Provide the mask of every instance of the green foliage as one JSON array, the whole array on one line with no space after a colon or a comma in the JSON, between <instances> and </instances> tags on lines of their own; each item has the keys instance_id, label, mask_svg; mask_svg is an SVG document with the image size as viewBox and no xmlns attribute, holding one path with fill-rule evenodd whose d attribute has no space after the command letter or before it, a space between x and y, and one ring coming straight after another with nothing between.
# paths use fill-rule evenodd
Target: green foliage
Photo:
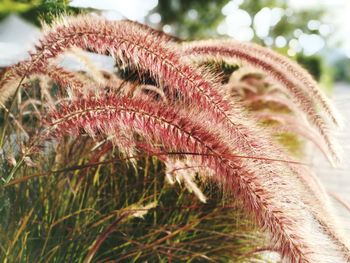
<instances>
[{"instance_id":1,"label":"green foliage","mask_svg":"<svg viewBox=\"0 0 350 263\"><path fill-rule=\"evenodd\" d=\"M12 13L17 13L28 21L40 26L42 21L51 22L53 18L60 14L64 14L73 15L79 13L79 9L68 6L69 2L68 0L30 0L26 1L12 0L3 0L0 4L0 20Z\"/></svg>"},{"instance_id":2,"label":"green foliage","mask_svg":"<svg viewBox=\"0 0 350 263\"><path fill-rule=\"evenodd\" d=\"M164 0L160 0L156 9L157 12L161 14L162 20L162 24L169 24L173 26L174 33L181 38L187 39L204 38L202 37L217 35L216 28L223 19L221 12L222 7L229 1L227 0L209 1L187 0L178 0L172 1ZM190 16L192 11L192 17Z\"/></svg>"},{"instance_id":3,"label":"green foliage","mask_svg":"<svg viewBox=\"0 0 350 263\"><path fill-rule=\"evenodd\" d=\"M35 162L41 165L37 167L22 167L16 175L16 180L10 185L0 190L0 261L5 262L82 262L90 258L94 262L105 262L111 259L118 259L118 262L173 262L185 261L192 262L230 261L237 262L256 257L253 252L255 248L264 244L264 237L257 229L250 216L244 211L239 203L233 202L229 195L224 193L213 184L206 185L205 192L208 196L208 204L200 203L197 198L181 185L169 185L164 179L164 170L162 164L154 157L140 157L134 167L112 154L107 154L102 162L93 162L94 151L91 153L92 142L87 139L67 140L54 151L38 156ZM55 168L57 172L46 172ZM2 170L5 175L10 170Z\"/></svg>"},{"instance_id":4,"label":"green foliage","mask_svg":"<svg viewBox=\"0 0 350 263\"><path fill-rule=\"evenodd\" d=\"M350 62L349 58L342 58L344 59L339 59L336 63L336 67L335 80L339 81L343 81L350 82Z\"/></svg>"},{"instance_id":5,"label":"green foliage","mask_svg":"<svg viewBox=\"0 0 350 263\"><path fill-rule=\"evenodd\" d=\"M313 57L308 57L300 55L300 56L297 57L298 64L299 63L305 67L314 78L318 81L320 80L321 76L322 64L321 64L322 62L320 57L312 56Z\"/></svg>"},{"instance_id":6,"label":"green foliage","mask_svg":"<svg viewBox=\"0 0 350 263\"><path fill-rule=\"evenodd\" d=\"M335 80L341 80L342 78L337 79L337 76L339 76L339 70L334 68L327 64L323 58L319 56L305 56L301 54L300 53L297 57L297 62L305 68L320 84L321 82L321 87L329 94L331 94L333 89L333 84Z\"/></svg>"},{"instance_id":7,"label":"green foliage","mask_svg":"<svg viewBox=\"0 0 350 263\"><path fill-rule=\"evenodd\" d=\"M216 30L218 25L223 21L225 17L220 10L230 1L228 0L211 1L191 0L160 0L158 5L155 11L159 13L162 19L161 24L163 25L168 24L172 26L173 31L172 33L181 38L188 39L193 39L217 36L218 34ZM302 10L298 11L290 9L286 1L280 0L244 0L239 8L248 12L252 18L262 9L268 7L273 8L278 7L285 11L288 10L289 15L283 15L281 19L276 25L272 27L269 36L274 38L281 35L287 38L287 40L294 38L293 34L295 29L299 29L306 33L313 33L318 34L318 31L308 29L307 22L312 19L317 20L321 18L324 13L324 9L306 10ZM262 44L262 40L255 36L254 40Z\"/></svg>"}]
</instances>

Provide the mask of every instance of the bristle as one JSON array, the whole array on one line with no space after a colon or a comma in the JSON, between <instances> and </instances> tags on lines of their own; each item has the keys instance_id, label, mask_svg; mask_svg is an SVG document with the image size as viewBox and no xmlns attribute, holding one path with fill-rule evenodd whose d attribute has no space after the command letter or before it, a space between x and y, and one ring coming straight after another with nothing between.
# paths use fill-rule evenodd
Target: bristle
<instances>
[{"instance_id":1,"label":"bristle","mask_svg":"<svg viewBox=\"0 0 350 263\"><path fill-rule=\"evenodd\" d=\"M331 105L320 93L312 79L301 69L276 55L258 47L237 43L195 43L184 48L170 37L140 24L128 21L111 21L91 16L79 16L75 18L61 18L45 29L45 34L28 60L11 67L3 76L0 85L0 103L12 95L24 78L37 74L48 76L65 89L69 97L57 102L56 109L52 108L45 122L47 128L42 134L57 138L70 134L78 135L84 132L95 139L108 138L124 155L129 156L138 151L156 155L163 163L180 161L185 168L200 167L209 172L215 180L243 202L248 212L253 214L260 226L270 234L273 246L288 262L340 262L343 257L350 258L348 246L337 230L336 224L332 220L325 192L308 170L303 168L301 163L293 160L283 149L273 141L271 129L258 127L257 118L246 112L246 102L252 103L260 94L259 88L250 86L240 78L233 84L241 85L241 95L249 90L253 95L251 100L241 101L232 98L228 92L231 82L223 87L218 76L196 67L186 56L195 56L199 59L216 58L238 58L259 69L286 89L287 93L294 98L296 105L288 103L288 97L280 103L294 113L303 112L318 130L317 136L312 137L315 131L296 128L301 122L288 117L278 118L282 129L299 133L316 143L325 152L330 152L333 159L337 159L337 153L324 121L316 110L315 102L319 103L330 117L337 122ZM132 83L124 81L115 76L110 76L109 80L103 80L101 72L95 72L97 82L103 86L112 89L110 93L79 78L79 75L54 65L54 60L66 51L76 47L114 57L120 68L131 68L140 80L145 74L152 79L152 85L139 82ZM193 181L193 176L184 176L188 188L193 190L202 201L207 200ZM278 92L258 99L272 100L278 98ZM263 117L277 118L276 114ZM309 129L308 123L303 123Z\"/></svg>"},{"instance_id":2,"label":"bristle","mask_svg":"<svg viewBox=\"0 0 350 263\"><path fill-rule=\"evenodd\" d=\"M272 77L279 83L284 86L303 112L304 112L310 121L318 130L329 150L329 154L335 163L340 163L339 151L337 151L337 147L331 138L328 132L327 126L325 122L317 112L314 104L313 97L308 96L305 90L301 89L293 80L297 78L292 77L291 73L285 71L281 71L279 67L269 60L261 59L261 54L247 48L245 43L225 46L220 42L217 44L210 42L202 41L204 42L190 43L184 46L184 56L193 56L193 59L203 59L199 56L204 56L204 59L207 59L214 56L219 56L223 58L236 58L244 61L251 66L254 66L266 72L267 75ZM328 106L326 111L333 119L334 117ZM317 88L317 93L321 93L320 92ZM322 105L326 105L326 103L321 103ZM314 88L312 92L316 92Z\"/></svg>"},{"instance_id":3,"label":"bristle","mask_svg":"<svg viewBox=\"0 0 350 263\"><path fill-rule=\"evenodd\" d=\"M104 132L120 128L129 128L144 138L147 143L161 143L164 149L195 153L200 156L198 160L216 172L216 179L233 191L246 203L246 208L252 211L261 225L271 233L276 246L284 256L289 258L293 262L316 262L316 258L323 259L322 254L306 236L310 237L315 233L313 228L307 230L302 228L309 226L307 222L311 218L304 206L298 199L298 186L289 184L285 181L289 176L270 177L258 169L251 167L255 162L251 160L246 161L238 158L228 157L231 151L234 157L233 148L227 146L215 133L209 131L195 122L186 114L180 114L180 110L172 110L168 107L150 103L146 104L139 100L131 100L124 98L110 98L102 100L89 99L77 101L68 105L62 105L60 111L52 113L50 127L54 128L54 132L65 133L85 129L89 133ZM274 165L275 169L280 166ZM278 195L273 194L277 191Z\"/></svg>"},{"instance_id":4,"label":"bristle","mask_svg":"<svg viewBox=\"0 0 350 263\"><path fill-rule=\"evenodd\" d=\"M209 41L203 41L193 42L190 44L191 48L208 46L208 48L212 46L219 47L219 46L224 47L231 53L231 58L235 57L235 56L240 58L240 52L244 51L245 54L255 58L257 60L263 61L271 65L275 65L276 69L287 76L287 78L296 82L297 86L302 89L322 107L322 108L336 125L342 126L342 118L336 109L326 96L320 90L317 83L309 73L298 64L287 58L268 48L257 45L253 43L242 42L231 40L211 40Z\"/></svg>"}]
</instances>

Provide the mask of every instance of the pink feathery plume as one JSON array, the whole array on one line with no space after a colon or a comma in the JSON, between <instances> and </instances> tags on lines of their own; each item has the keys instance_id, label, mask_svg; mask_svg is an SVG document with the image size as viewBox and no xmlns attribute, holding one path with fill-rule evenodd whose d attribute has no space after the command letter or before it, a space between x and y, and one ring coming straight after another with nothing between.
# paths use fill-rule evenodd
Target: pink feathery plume
<instances>
[{"instance_id":1,"label":"pink feathery plume","mask_svg":"<svg viewBox=\"0 0 350 263\"><path fill-rule=\"evenodd\" d=\"M136 68L139 73L150 73L157 81L173 91L177 95L172 104L165 105L148 100L128 99L122 97L82 98L69 104L62 104L59 112L55 112L50 116L54 119L49 126L58 134L64 134L70 131L78 134L83 129L94 137L98 133L108 134L117 129L139 134L144 138L145 144L161 143L169 151L188 152L196 156L201 164L210 167L217 175L216 179L233 191L246 203L248 209L254 213L260 224L270 231L273 240L283 255L293 261L313 262L320 259L320 255L326 256L324 251L319 251L318 241L308 237L309 233L322 236L323 242L331 236L325 231L317 231L311 227L315 222L314 217L324 225L323 221L303 200L318 202L314 192L306 192L307 186L300 185L302 174L296 169L292 169L286 165L290 160L275 146L270 143L268 133L257 127L254 122L249 120L242 111L242 105L238 103L233 104L224 98L217 87L218 83L214 82L190 64L183 61L183 55L174 42L165 39L139 25L124 21L114 22L87 16L83 16L59 22L47 31L36 51L27 62L29 66L21 69L22 63L10 69L8 73L19 71L25 75L32 70L42 70L47 66L49 61L73 46L103 54L114 55L122 64ZM331 250L337 250L340 245L329 242ZM180 105L187 113L180 112L176 105ZM271 159L281 159L280 163L272 162ZM130 140L126 140L124 147L128 147ZM200 116L205 118L199 122ZM190 107L195 114L191 114Z\"/></svg>"},{"instance_id":2,"label":"pink feathery plume","mask_svg":"<svg viewBox=\"0 0 350 263\"><path fill-rule=\"evenodd\" d=\"M299 87L300 83L296 82L297 78L292 75L289 71L285 70L277 64L267 59L249 46L251 44L231 42L200 41L198 42L189 43L183 46L184 56L190 56L194 60L220 57L220 59L238 59L245 62L251 66L258 68L265 72L284 87L306 115L312 124L317 128L327 147L332 160L334 160L333 164L340 162L339 153L335 144L328 132L327 126L324 121L315 109L314 100L311 98L317 98L324 97L318 88L312 89L312 92L315 93L312 97L308 96L305 90ZM318 102L322 105L328 105L325 110L334 122L338 123L336 116L338 115L328 101L325 99Z\"/></svg>"},{"instance_id":3,"label":"pink feathery plume","mask_svg":"<svg viewBox=\"0 0 350 263\"><path fill-rule=\"evenodd\" d=\"M272 240L281 254L291 262L333 262L339 258L333 254L337 249L321 231L314 227L316 223L307 205L300 200L302 188L296 181L292 184L290 175L278 163L270 164L270 168L280 172L280 176L270 176L254 166L254 155L250 158L240 158L235 155L235 146L227 143L226 138L209 128L205 128L190 114L179 109L172 109L166 105L133 99L108 97L84 99L61 105L60 109L50 114L48 126L52 133L56 135L70 133L78 134L84 128L90 135L109 132L120 128L127 129L141 137L145 143L152 145L160 143L165 151L179 153L190 153L197 159L199 163L213 170L217 180L235 193L244 203L247 209L253 213L260 225L270 232ZM329 244L329 251L322 249L324 242Z\"/></svg>"},{"instance_id":4,"label":"pink feathery plume","mask_svg":"<svg viewBox=\"0 0 350 263\"><path fill-rule=\"evenodd\" d=\"M87 84L84 80L79 77L76 73L69 71L61 67L51 64L49 64L44 67L38 67L30 68L30 63L27 61L18 64L5 70L3 77L0 82L0 102L3 103L10 97L14 94L16 90L20 85L25 83L25 77L36 75L41 76L46 76L62 87L66 88L70 87L76 90L82 90L84 86L86 88Z\"/></svg>"},{"instance_id":5,"label":"pink feathery plume","mask_svg":"<svg viewBox=\"0 0 350 263\"><path fill-rule=\"evenodd\" d=\"M185 45L185 54L193 54L192 51L203 55L214 55L228 57L241 60L268 73L275 75L277 81L286 82L291 82L299 88L306 92L313 101L320 105L334 123L338 125L342 125L342 119L337 110L325 95L320 90L318 85L311 75L297 63L285 57L270 49L253 43L241 42L233 40L209 40L207 41L203 41L191 42ZM284 78L278 79L281 75Z\"/></svg>"},{"instance_id":6,"label":"pink feathery plume","mask_svg":"<svg viewBox=\"0 0 350 263\"><path fill-rule=\"evenodd\" d=\"M167 42L143 27L127 21L114 22L90 16L81 16L59 22L46 32L29 61L24 63L32 70L45 68L49 60L54 58L69 48L75 46L102 54L111 54L126 65L132 65L142 72L149 72L157 79L173 90L178 89L181 93L180 98L184 99L188 104L205 110L213 116L212 121L225 124L231 131L233 139L245 148L253 149L257 140L248 141L246 134L252 131L250 127L245 129L242 122L240 105L232 105L219 94L215 84L203 76L202 72L181 61L181 56L173 42ZM20 64L12 68L9 72L20 70L24 66ZM3 86L0 91L4 90Z\"/></svg>"}]
</instances>

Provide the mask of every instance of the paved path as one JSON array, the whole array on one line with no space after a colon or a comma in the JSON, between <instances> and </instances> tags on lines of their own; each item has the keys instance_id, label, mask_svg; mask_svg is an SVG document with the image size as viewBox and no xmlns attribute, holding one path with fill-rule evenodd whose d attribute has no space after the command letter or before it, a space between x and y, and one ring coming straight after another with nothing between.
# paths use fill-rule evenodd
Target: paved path
<instances>
[{"instance_id":1,"label":"paved path","mask_svg":"<svg viewBox=\"0 0 350 263\"><path fill-rule=\"evenodd\" d=\"M343 116L345 125L341 131L333 132L343 151L343 162L339 168L332 168L322 155L315 150L312 155L311 162L317 175L324 184L328 191L337 195L350 205L350 85L342 84L337 84L334 91L333 100L338 109ZM350 234L350 212L342 207L337 205L337 210L341 219L343 222L348 233Z\"/></svg>"}]
</instances>

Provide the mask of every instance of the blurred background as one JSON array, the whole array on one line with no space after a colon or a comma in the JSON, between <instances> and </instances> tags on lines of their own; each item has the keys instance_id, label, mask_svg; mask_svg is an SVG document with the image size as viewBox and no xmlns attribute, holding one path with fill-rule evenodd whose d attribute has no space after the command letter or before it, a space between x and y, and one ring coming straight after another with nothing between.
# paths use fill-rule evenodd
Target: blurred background
<instances>
[{"instance_id":1,"label":"blurred background","mask_svg":"<svg viewBox=\"0 0 350 263\"><path fill-rule=\"evenodd\" d=\"M331 88L333 81L350 82L350 31L349 24L350 2L346 0L222 0L211 1L191 0L89 0L0 0L0 66L4 67L14 63L24 58L30 48L39 36L39 28L42 21L50 22L54 16L63 13L94 12L112 20L116 20L126 18L144 23L178 37L187 40L216 37L230 37L244 41L253 41L263 45L271 47L295 59L307 67L315 77L324 87Z\"/></svg>"},{"instance_id":2,"label":"blurred background","mask_svg":"<svg viewBox=\"0 0 350 263\"><path fill-rule=\"evenodd\" d=\"M125 18L146 24L184 40L189 40L207 38L233 38L243 41L252 41L270 47L302 64L319 81L320 85L333 99L336 105L343 114L346 124L350 122L350 71L350 0L219 0L213 1L191 0L56 0L0 0L0 67L5 67L13 64L28 56L28 52L40 36L41 21L49 22L56 16L62 14L93 13L103 16L111 20L117 20ZM345 125L343 131L336 133L344 152L344 165L336 169L330 168L325 160L317 152L310 154L310 163L331 192L350 202L350 177L348 173L350 170L346 156L350 156L349 138L350 126Z\"/></svg>"}]
</instances>

